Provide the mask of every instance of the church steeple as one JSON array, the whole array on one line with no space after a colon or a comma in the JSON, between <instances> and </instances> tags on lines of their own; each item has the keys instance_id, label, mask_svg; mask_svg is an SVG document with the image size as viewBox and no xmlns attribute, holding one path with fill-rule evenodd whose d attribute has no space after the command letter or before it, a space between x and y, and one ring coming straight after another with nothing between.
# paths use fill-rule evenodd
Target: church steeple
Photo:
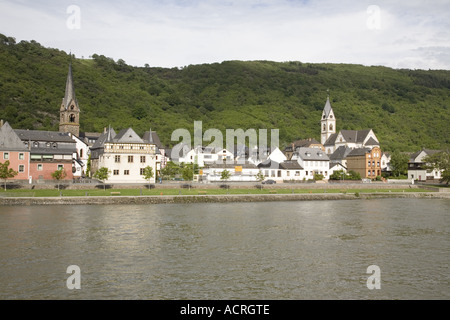
<instances>
[{"instance_id":1,"label":"church steeple","mask_svg":"<svg viewBox=\"0 0 450 320\"><path fill-rule=\"evenodd\" d=\"M71 133L74 135L79 136L79 119L80 109L75 95L75 91L73 79L72 69L72 65L70 62L66 83L65 93L60 109L60 117L59 132L66 132Z\"/></svg>"},{"instance_id":2,"label":"church steeple","mask_svg":"<svg viewBox=\"0 0 450 320\"><path fill-rule=\"evenodd\" d=\"M328 139L330 135L336 133L336 122L329 98L329 96L327 96L327 100L322 114L321 125L321 141L322 145L325 144L326 140Z\"/></svg>"},{"instance_id":3,"label":"church steeple","mask_svg":"<svg viewBox=\"0 0 450 320\"><path fill-rule=\"evenodd\" d=\"M72 67L71 62L69 65L69 70L66 82L65 95L63 99L63 104L66 110L67 109L68 109L70 104L72 101L72 99L75 104L77 104L77 101L75 96L75 92L73 80Z\"/></svg>"}]
</instances>

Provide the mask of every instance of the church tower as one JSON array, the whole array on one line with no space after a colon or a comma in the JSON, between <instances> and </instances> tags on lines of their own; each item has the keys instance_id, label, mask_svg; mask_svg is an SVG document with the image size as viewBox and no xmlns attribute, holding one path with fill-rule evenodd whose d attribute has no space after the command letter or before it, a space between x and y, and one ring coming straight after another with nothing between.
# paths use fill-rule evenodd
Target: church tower
<instances>
[{"instance_id":1,"label":"church tower","mask_svg":"<svg viewBox=\"0 0 450 320\"><path fill-rule=\"evenodd\" d=\"M72 67L69 63L69 70L66 82L65 95L62 101L60 109L60 118L59 131L61 132L70 133L78 137L79 135L79 119L80 109L76 100L73 80L72 71Z\"/></svg>"},{"instance_id":2,"label":"church tower","mask_svg":"<svg viewBox=\"0 0 450 320\"><path fill-rule=\"evenodd\" d=\"M336 120L334 116L334 113L331 107L330 101L328 96L327 99L322 115L321 122L321 142L322 146L326 142L330 135L336 133Z\"/></svg>"}]
</instances>

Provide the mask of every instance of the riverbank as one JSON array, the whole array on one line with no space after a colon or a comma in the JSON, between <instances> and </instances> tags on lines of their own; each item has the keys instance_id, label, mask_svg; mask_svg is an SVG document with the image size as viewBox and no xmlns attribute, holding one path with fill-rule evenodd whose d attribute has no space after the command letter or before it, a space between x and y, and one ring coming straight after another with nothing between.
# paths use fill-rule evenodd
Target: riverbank
<instances>
[{"instance_id":1,"label":"riverbank","mask_svg":"<svg viewBox=\"0 0 450 320\"><path fill-rule=\"evenodd\" d=\"M389 193L315 193L291 194L232 194L210 195L174 195L142 196L91 196L61 197L0 197L0 205L101 205L154 204L187 203L215 203L238 202L293 201L332 200L358 200L388 198L417 198L440 199L450 199L450 193L426 192L395 192Z\"/></svg>"}]
</instances>

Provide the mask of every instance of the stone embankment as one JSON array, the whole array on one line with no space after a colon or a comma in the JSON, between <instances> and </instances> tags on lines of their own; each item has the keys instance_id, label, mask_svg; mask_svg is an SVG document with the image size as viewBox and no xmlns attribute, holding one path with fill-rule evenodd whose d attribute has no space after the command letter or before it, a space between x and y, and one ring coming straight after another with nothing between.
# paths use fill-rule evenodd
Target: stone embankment
<instances>
[{"instance_id":1,"label":"stone embankment","mask_svg":"<svg viewBox=\"0 0 450 320\"><path fill-rule=\"evenodd\" d=\"M395 192L390 193L365 193L359 194L341 193L327 194L329 193L317 194L271 194L257 195L253 194L221 195L188 195L166 196L112 196L48 197L0 197L0 205L117 205L140 204L156 204L179 203L215 203L238 202L286 201L336 200L357 200L368 199L391 198L411 198L450 199L450 193L426 192L407 192L403 193Z\"/></svg>"}]
</instances>

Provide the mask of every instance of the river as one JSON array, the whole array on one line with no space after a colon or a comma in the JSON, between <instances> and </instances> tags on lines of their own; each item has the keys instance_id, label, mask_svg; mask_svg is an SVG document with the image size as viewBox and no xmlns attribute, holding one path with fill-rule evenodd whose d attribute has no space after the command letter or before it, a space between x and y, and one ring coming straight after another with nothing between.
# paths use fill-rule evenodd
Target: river
<instances>
[{"instance_id":1,"label":"river","mask_svg":"<svg viewBox=\"0 0 450 320\"><path fill-rule=\"evenodd\" d=\"M378 199L373 200L187 204L130 205L0 206L0 299L149 299L153 300L192 299L269 299L282 300L315 299L450 299L450 199ZM79 266L81 289L69 289L66 282L71 275L66 268L73 265ZM380 287L369 291L366 280L373 275L366 270L372 264L379 268Z\"/></svg>"}]
</instances>

